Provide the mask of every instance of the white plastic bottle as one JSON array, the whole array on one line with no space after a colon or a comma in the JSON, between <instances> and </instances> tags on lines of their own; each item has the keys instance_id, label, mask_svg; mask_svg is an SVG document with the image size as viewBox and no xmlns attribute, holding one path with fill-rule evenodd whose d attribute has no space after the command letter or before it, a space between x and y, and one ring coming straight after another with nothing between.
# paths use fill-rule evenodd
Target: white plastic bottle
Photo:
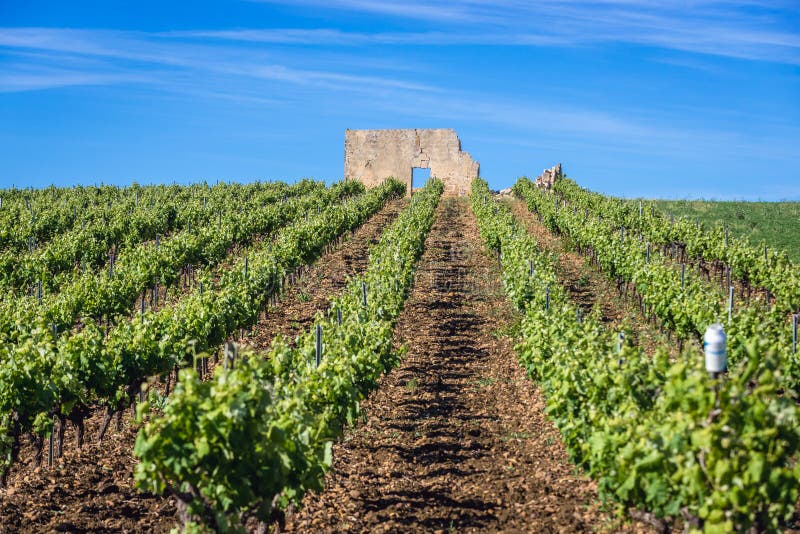
<instances>
[{"instance_id":1,"label":"white plastic bottle","mask_svg":"<svg viewBox=\"0 0 800 534\"><path fill-rule=\"evenodd\" d=\"M727 370L726 337L723 326L719 322L709 326L706 331L704 337L705 366L707 371L715 374Z\"/></svg>"}]
</instances>

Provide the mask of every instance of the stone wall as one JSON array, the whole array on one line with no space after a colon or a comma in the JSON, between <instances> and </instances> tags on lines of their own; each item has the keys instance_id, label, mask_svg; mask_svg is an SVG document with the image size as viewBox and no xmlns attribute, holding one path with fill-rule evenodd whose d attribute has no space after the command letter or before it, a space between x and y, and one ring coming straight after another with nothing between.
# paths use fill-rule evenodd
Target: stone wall
<instances>
[{"instance_id":1,"label":"stone wall","mask_svg":"<svg viewBox=\"0 0 800 534\"><path fill-rule=\"evenodd\" d=\"M562 175L562 170L561 163L559 163L550 169L545 169L542 174L536 179L535 183L538 187L550 190L555 183Z\"/></svg>"},{"instance_id":2,"label":"stone wall","mask_svg":"<svg viewBox=\"0 0 800 534\"><path fill-rule=\"evenodd\" d=\"M345 179L362 181L368 188L377 185L387 178L394 177L407 185L408 194L411 195L413 167L430 168L432 177L440 178L445 184L444 194L448 196L469 195L472 180L479 175L479 165L468 153L461 151L461 144L454 129L398 129L376 130L349 130L345 131ZM413 184L418 187L425 184Z\"/></svg>"}]
</instances>

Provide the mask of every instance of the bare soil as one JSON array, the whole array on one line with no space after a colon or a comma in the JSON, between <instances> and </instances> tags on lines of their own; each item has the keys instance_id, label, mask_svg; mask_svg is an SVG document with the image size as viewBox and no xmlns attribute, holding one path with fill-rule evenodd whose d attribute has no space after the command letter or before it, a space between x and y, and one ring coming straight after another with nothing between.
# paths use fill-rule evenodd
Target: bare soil
<instances>
[{"instance_id":1,"label":"bare soil","mask_svg":"<svg viewBox=\"0 0 800 534\"><path fill-rule=\"evenodd\" d=\"M350 278L364 271L367 267L369 247L377 243L380 238L381 231L391 223L408 203L406 199L392 200L385 208L371 218L367 224L356 232L353 239L347 240L333 253L324 255L313 267L305 269L295 285L288 289L282 302L277 307L271 307L251 332L246 333L241 343L257 350L263 350L270 346L275 336L279 334L291 339L308 330L312 325L316 313L326 310L332 297L343 291Z\"/></svg>"},{"instance_id":2,"label":"bare soil","mask_svg":"<svg viewBox=\"0 0 800 534\"><path fill-rule=\"evenodd\" d=\"M414 285L395 332L396 344L409 348L400 366L382 378L378 390L362 403L363 421L334 446L334 467L326 478L326 491L306 497L303 508L288 518L287 530L297 532L574 532L631 530L599 507L594 482L575 473L554 426L546 419L544 398L517 362L509 336L504 335L517 318L503 293L497 263L485 253L470 207L463 200L445 199L438 209L437 220L427 240Z\"/></svg>"},{"instance_id":3,"label":"bare soil","mask_svg":"<svg viewBox=\"0 0 800 534\"><path fill-rule=\"evenodd\" d=\"M646 318L639 312L632 299L628 301L620 295L615 283L591 265L586 257L571 249L566 238L555 236L537 220L536 216L530 212L524 202L518 199L507 199L516 218L524 223L528 231L535 237L540 248L545 251L555 254L557 276L574 302L587 312L596 307L600 310L602 320L608 328L625 329L636 336L632 341L645 348L648 353L652 353L656 346L664 346L668 338L655 325L648 323Z\"/></svg>"},{"instance_id":4,"label":"bare soil","mask_svg":"<svg viewBox=\"0 0 800 534\"><path fill-rule=\"evenodd\" d=\"M395 331L395 344L408 350L400 366L381 379L380 387L362 404L363 418L334 448L334 465L322 494L307 496L303 507L289 516L286 529L293 532L323 531L328 532L604 532L641 531L646 527L622 523L599 504L594 482L578 473L568 459L558 432L546 418L544 397L517 362L512 339L519 318L504 295L496 261L486 253L469 206L464 200L444 199L437 210L437 218L419 263L415 283ZM87 443L81 451L71 446L75 431L68 429L66 453L51 467L31 468L32 446L25 447L23 460L12 469L8 490L0 490L0 532L165 532L177 523L173 499L140 493L133 485L135 427L128 413L119 432L112 429L102 443ZM344 243L306 270L302 277L241 341L259 350L268 347L275 335L295 336L310 326L316 313L326 308L331 297L343 289L349 278L365 269L369 247L405 205L404 199L391 202ZM588 309L598 305L605 321L615 326L629 320L644 337L657 335L616 293L615 285L540 225L520 202L513 208L544 248L557 253L560 275L576 302ZM94 436L103 417L98 412L87 423L87 438Z\"/></svg>"},{"instance_id":5,"label":"bare soil","mask_svg":"<svg viewBox=\"0 0 800 534\"><path fill-rule=\"evenodd\" d=\"M65 455L56 459L52 467L47 467L47 450L43 467L33 469L34 448L31 444L23 447L20 461L10 471L8 487L0 490L0 533L29 532L166 532L177 523L174 499L139 492L134 486L133 473L136 462L133 449L138 429L128 411L122 419L122 428L118 430L112 424L104 440L99 444L94 441L103 419L103 411L97 410L86 422L86 442L82 450L74 446L75 432L70 426L65 432ZM302 282L289 289L279 305L271 309L254 329L255 336L243 340L257 348L265 348L276 334L295 335L303 325L310 324L315 314L342 285L347 277L356 274L365 267L370 245L376 242L383 230L406 204L406 200L393 200L346 239L344 243L306 269Z\"/></svg>"}]
</instances>

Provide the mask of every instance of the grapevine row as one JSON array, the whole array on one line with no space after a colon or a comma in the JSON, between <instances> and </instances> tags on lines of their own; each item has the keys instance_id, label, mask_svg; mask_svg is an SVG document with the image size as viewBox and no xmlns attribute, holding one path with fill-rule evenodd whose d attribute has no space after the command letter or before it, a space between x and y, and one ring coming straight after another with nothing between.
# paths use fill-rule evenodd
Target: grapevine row
<instances>
[{"instance_id":1,"label":"grapevine row","mask_svg":"<svg viewBox=\"0 0 800 534\"><path fill-rule=\"evenodd\" d=\"M100 273L84 272L58 293L45 296L41 302L36 297L25 297L0 303L0 339L18 342L33 329L53 329L57 332L70 328L77 318L113 320L115 316L127 313L145 289L154 284L169 285L179 277L180 268L189 264L213 264L225 257L232 244L245 244L257 236L267 234L295 219L310 209L318 209L331 202L363 190L359 183L351 181L338 183L330 189L321 189L282 204L275 204L241 213L233 212L199 227L181 232L157 243L149 242L124 251L109 269Z\"/></svg>"},{"instance_id":2,"label":"grapevine row","mask_svg":"<svg viewBox=\"0 0 800 534\"><path fill-rule=\"evenodd\" d=\"M137 466L136 477L139 488L156 493L168 492L178 498L186 518L222 532L238 529L249 516L263 522L275 517L288 503L299 503L306 491L321 489L323 473L331 464L331 441L342 435L343 425L357 416L360 401L376 384L378 377L397 362L398 356L392 347L392 330L413 279L413 265L422 252L443 187L441 181L430 181L381 237L379 243L371 249L367 272L351 281L344 294L332 300L330 313L317 315L317 328L300 337L294 349L278 337L267 354L250 354L237 360L232 368L218 367L212 381L202 382L193 370L183 371L178 386L160 416L154 416L140 431L135 450L141 461Z\"/></svg>"},{"instance_id":3,"label":"grapevine row","mask_svg":"<svg viewBox=\"0 0 800 534\"><path fill-rule=\"evenodd\" d=\"M72 229L75 225L91 221L100 214L104 213L115 200L119 200L121 189L109 186L102 187L50 188L42 190L0 190L0 249L12 249L20 251L28 247L31 239L39 243L46 243L51 237Z\"/></svg>"},{"instance_id":4,"label":"grapevine row","mask_svg":"<svg viewBox=\"0 0 800 534\"><path fill-rule=\"evenodd\" d=\"M614 198L591 192L580 187L573 180L563 179L557 181L554 190L558 195L579 207L581 211L587 209L603 216L619 228L626 228L641 232L645 240L654 244L670 247L674 244L691 257L712 263L716 262L728 267L733 277L742 281L746 287L765 288L775 297L776 306L785 313L797 312L800 308L800 269L789 260L785 252L776 250L769 251L766 245L754 246L747 239L730 235L722 224L706 229L685 217L667 219L663 214L653 208L646 210L641 207L637 208L632 201Z\"/></svg>"},{"instance_id":5,"label":"grapevine row","mask_svg":"<svg viewBox=\"0 0 800 534\"><path fill-rule=\"evenodd\" d=\"M268 299L281 289L284 277L318 256L329 242L347 230L354 229L384 205L387 200L402 193L404 187L395 180L346 202L329 206L320 213L281 229L270 246L234 263L213 287L210 280L173 305L156 311L150 310L128 321L122 321L109 332L89 319L76 333L54 337L49 329L34 329L29 336L15 346L0 346L0 467L7 468L17 457L21 437L29 431L38 439L52 428L53 416L61 420L60 429L67 419L77 427L80 445L83 434L83 421L94 406L107 406L107 424L112 414L128 405L148 377L169 372L173 367L185 364L188 346L199 351L218 346L236 330L252 324Z\"/></svg>"},{"instance_id":6,"label":"grapevine row","mask_svg":"<svg viewBox=\"0 0 800 534\"><path fill-rule=\"evenodd\" d=\"M800 365L794 353L791 322L780 308L765 309L755 304L734 306L729 319L726 304L714 288L696 277L685 277L658 252L650 249L644 241L616 229L614 224L604 218L590 217L584 212L563 207L558 200L532 184L529 180L521 179L514 186L515 193L526 201L530 209L540 215L544 224L551 230L567 234L581 249L588 250L595 262L611 277L632 284L643 308L660 319L665 327L675 332L680 339L692 339L700 341L708 325L724 321L728 335L729 361L732 367L747 359L747 346L755 339L767 339L772 349L781 356L787 373L795 387L800 381Z\"/></svg>"},{"instance_id":7,"label":"grapevine row","mask_svg":"<svg viewBox=\"0 0 800 534\"><path fill-rule=\"evenodd\" d=\"M291 186L280 183L271 184L267 187L257 184L239 187L217 186L209 189L201 199L189 187L178 191L164 190L163 197L144 196L132 205L127 202L115 204L113 209L104 210L88 224L84 218L83 225L54 236L50 241L39 246L33 238L29 241L29 250L22 252L15 249L0 251L0 289L7 293L23 294L41 283L44 294L52 293L68 283L80 272L108 265L110 258L141 243L182 230L208 225L221 210L230 211L230 206L235 204L246 211L258 209L282 199L310 193L324 186L321 182L304 180Z\"/></svg>"},{"instance_id":8,"label":"grapevine row","mask_svg":"<svg viewBox=\"0 0 800 534\"><path fill-rule=\"evenodd\" d=\"M601 498L618 503L620 511L644 512L667 521L683 520L688 530L709 532L776 531L793 513L800 485L798 409L793 401L779 394L783 386L779 357L765 340L756 338L745 348L748 357L739 372L722 379L711 378L705 371L701 351L690 345L672 362L665 347L659 347L651 358L639 347L621 342L617 334L606 329L596 315L583 316L558 283L552 258L538 251L534 240L515 219L508 208L492 200L485 182L476 180L472 187L471 203L487 246L500 252L505 290L524 314L517 351L529 374L538 381L546 396L548 414L559 429L572 461L597 480Z\"/></svg>"},{"instance_id":9,"label":"grapevine row","mask_svg":"<svg viewBox=\"0 0 800 534\"><path fill-rule=\"evenodd\" d=\"M40 247L59 235L83 228L96 227L101 234L109 238L114 238L114 232L124 231L125 223L124 217L142 211L154 211L172 218L183 217L184 208L191 205L203 205L209 209L217 211L246 200L250 195L273 191L277 194L288 187L283 183L221 184L210 187L204 183L190 186L145 186L135 185L125 188L110 186L60 188L52 187L40 190L0 190L0 250L10 250L16 252L30 251L31 246ZM189 223L189 218L176 223ZM107 223L113 223L110 227L103 230Z\"/></svg>"}]
</instances>

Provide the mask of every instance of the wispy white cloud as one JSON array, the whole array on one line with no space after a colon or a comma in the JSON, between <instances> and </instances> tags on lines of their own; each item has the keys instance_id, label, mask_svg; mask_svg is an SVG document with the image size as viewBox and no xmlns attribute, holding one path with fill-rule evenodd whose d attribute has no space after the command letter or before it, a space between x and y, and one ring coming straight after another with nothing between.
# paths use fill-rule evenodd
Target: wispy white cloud
<instances>
[{"instance_id":1,"label":"wispy white cloud","mask_svg":"<svg viewBox=\"0 0 800 534\"><path fill-rule=\"evenodd\" d=\"M437 87L398 75L399 68L372 64L368 75L354 65L354 53L338 65L307 57L277 57L269 45L317 45L326 49L371 45L424 45L579 46L623 42L687 52L800 65L800 33L786 25L784 16L793 6L780 1L740 0L736 1L694 0L688 4L662 0L541 0L535 3L521 0L466 0L459 2L444 0L292 0L292 5L300 4L314 9L345 10L430 23L427 31L353 32L330 28L312 29L219 29L153 33L126 31L44 28L0 28L0 48L15 54L42 52L63 56L57 60L34 60L23 73L4 68L4 91L24 90L69 84L107 84L143 77L139 64L159 65L170 72L194 72L201 76L234 76L329 90L362 92L371 88L429 92L441 91ZM666 57L660 61L708 70L694 58ZM94 58L102 64L90 66L77 64L76 58ZM284 0L261 0L274 4L288 3Z\"/></svg>"},{"instance_id":2,"label":"wispy white cloud","mask_svg":"<svg viewBox=\"0 0 800 534\"><path fill-rule=\"evenodd\" d=\"M464 123L471 124L480 131L503 132L505 143L552 153L558 146L567 146L572 149L603 150L626 158L632 155L684 161L706 162L714 157L745 162L755 157L763 161L792 162L797 160L797 152L792 140L800 137L800 128L795 125L775 124L773 131L760 133L755 136L747 130L717 128L700 124L689 126L666 124L662 117L653 116L652 110L616 112L573 105L556 105L552 103L494 97L486 98L480 94L450 94L445 95L428 94L407 98L400 94L388 99L379 98L367 104L373 108L372 116L402 114L414 121L436 121L440 124Z\"/></svg>"},{"instance_id":3,"label":"wispy white cloud","mask_svg":"<svg viewBox=\"0 0 800 534\"><path fill-rule=\"evenodd\" d=\"M339 0L329 3L322 0L300 0L295 5L308 5L330 9L340 9L364 12L420 20L433 20L439 22L465 22L475 20L475 10L483 2L425 2L417 0L406 2L394 0L379 1L365 0ZM280 4L289 3L282 0L256 0L265 3Z\"/></svg>"},{"instance_id":4,"label":"wispy white cloud","mask_svg":"<svg viewBox=\"0 0 800 534\"><path fill-rule=\"evenodd\" d=\"M691 53L779 63L800 64L800 37L789 33L745 31L699 25L692 27L668 29L657 24L633 28L625 28L620 23L616 27L609 21L601 27L550 28L539 33L521 32L486 29L480 32L453 32L439 31L417 32L382 32L374 33L350 32L328 29L272 29L204 30L173 32L162 35L185 38L196 38L272 44L353 47L368 45L399 45L455 46L460 45L557 47L572 47L608 43L623 42Z\"/></svg>"},{"instance_id":5,"label":"wispy white cloud","mask_svg":"<svg viewBox=\"0 0 800 534\"><path fill-rule=\"evenodd\" d=\"M73 86L85 86L102 85L144 83L151 81L148 77L126 74L96 73L83 72L46 68L31 72L24 69L17 70L13 69L3 71L0 75L0 93L30 91Z\"/></svg>"},{"instance_id":6,"label":"wispy white cloud","mask_svg":"<svg viewBox=\"0 0 800 534\"><path fill-rule=\"evenodd\" d=\"M337 105L345 98L374 118L382 114L406 117L410 120L439 120L444 124L464 122L518 132L532 132L546 125L549 142L606 146L609 150L650 154L668 151L702 154L709 149L729 154L758 152L766 157L787 160L792 157L790 140L800 137L797 127L782 134L761 134L758 138L734 131L706 129L699 126L667 126L662 111L638 112L632 109L611 111L589 108L576 103L556 105L523 97L502 99L495 95L419 82L421 68L395 67L392 60L347 49L292 52L293 47L271 47L262 44L401 44L408 43L457 44L461 43L549 45L583 43L580 28L562 21L540 33L465 32L442 30L412 33L353 33L329 29L218 30L162 33L46 28L0 28L0 51L11 60L1 64L0 87L1 92L36 90L76 85L148 84L165 91L205 98L219 98L259 107L277 106L290 101L302 108L302 101L327 104L328 113L352 114L354 107ZM651 42L658 39L658 15L628 15L631 26L652 28ZM795 46L790 38L753 34L738 38L743 41L780 43ZM476 0L463 4L477 14L494 8L489 3ZM612 39L614 31L623 31L619 22L615 28L597 29L592 39ZM560 12L574 8L579 2L544 2ZM459 24L473 23L466 13L459 11ZM509 0L503 4L514 9L530 9ZM628 5L622 0L604 2L616 8ZM598 16L597 26L612 23ZM708 38L706 46L723 46ZM686 30L689 40L697 38L693 31ZM634 4L657 5L655 1Z\"/></svg>"},{"instance_id":7,"label":"wispy white cloud","mask_svg":"<svg viewBox=\"0 0 800 534\"><path fill-rule=\"evenodd\" d=\"M17 55L38 56L38 60L30 63L26 73L6 72L7 90L24 90L31 85L31 76L36 76L39 80L35 87L44 88L48 79L53 81L52 87L63 86L65 80L70 79L77 85L82 78L97 83L114 83L128 72L131 78L142 78L137 74L152 68L160 68L166 71L158 83L164 84L170 77L178 77L183 73L194 72L201 76L228 76L327 89L362 91L372 88L392 88L413 91L439 91L435 86L386 75L373 61L371 67L375 74L362 75L356 67L349 70L327 70L313 66L313 58L306 59L310 68L281 62L282 58L262 49L243 50L235 46L221 46L217 43L197 43L168 37L163 34L101 30L89 30L46 28L0 28L0 46ZM55 77L47 73L60 66L63 74ZM88 67L84 61L92 57L96 62ZM72 67L72 75L63 67L65 62ZM115 71L115 76L108 76L108 71ZM37 77L36 68L42 71Z\"/></svg>"},{"instance_id":8,"label":"wispy white cloud","mask_svg":"<svg viewBox=\"0 0 800 534\"><path fill-rule=\"evenodd\" d=\"M271 44L341 46L386 45L482 45L495 46L518 45L528 46L535 45L547 46L572 44L570 40L563 36L555 36L528 34L473 33L438 31L418 32L379 32L375 33L349 32L333 29L235 29L233 30L200 30L167 32L159 34L166 37L197 38Z\"/></svg>"},{"instance_id":9,"label":"wispy white cloud","mask_svg":"<svg viewBox=\"0 0 800 534\"><path fill-rule=\"evenodd\" d=\"M294 32L289 30L206 32L206 37L303 44L357 44L368 42L391 44L415 43L437 45L462 44L559 46L622 42L706 54L746 59L800 64L800 35L797 28L797 2L730 1L698 0L683 2L648 0L542 0L535 2L515 0L469 0L458 2L443 0L374 1L362 0L293 0L291 4L330 10L344 10L425 22L435 29L427 32L392 33L346 33L328 30ZM284 4L284 0L262 0L269 3Z\"/></svg>"}]
</instances>

